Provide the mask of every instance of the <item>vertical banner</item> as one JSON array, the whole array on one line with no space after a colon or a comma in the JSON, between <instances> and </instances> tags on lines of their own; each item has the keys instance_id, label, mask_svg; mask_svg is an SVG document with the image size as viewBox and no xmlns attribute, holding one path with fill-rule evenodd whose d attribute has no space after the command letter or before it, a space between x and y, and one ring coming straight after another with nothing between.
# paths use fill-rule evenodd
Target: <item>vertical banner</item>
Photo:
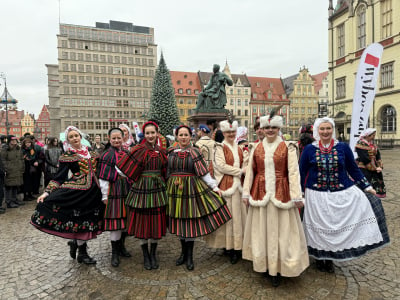
<instances>
[{"instance_id":1,"label":"vertical banner","mask_svg":"<svg viewBox=\"0 0 400 300\"><path fill-rule=\"evenodd\" d=\"M353 101L350 138L350 146L356 158L355 146L362 132L367 128L368 120L375 95L383 50L383 46L377 42L367 47L364 51L361 57L356 77Z\"/></svg>"},{"instance_id":2,"label":"vertical banner","mask_svg":"<svg viewBox=\"0 0 400 300\"><path fill-rule=\"evenodd\" d=\"M135 132L136 141L139 142L140 140L139 133L140 135L141 131L139 126L137 122L132 122L133 127Z\"/></svg>"}]
</instances>

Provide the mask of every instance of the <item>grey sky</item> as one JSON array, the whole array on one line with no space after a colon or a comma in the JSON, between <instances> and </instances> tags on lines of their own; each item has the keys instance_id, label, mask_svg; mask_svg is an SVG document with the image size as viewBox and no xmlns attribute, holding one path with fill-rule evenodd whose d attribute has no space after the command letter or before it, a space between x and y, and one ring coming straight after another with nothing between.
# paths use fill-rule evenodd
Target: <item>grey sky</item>
<instances>
[{"instance_id":1,"label":"grey sky","mask_svg":"<svg viewBox=\"0 0 400 300\"><path fill-rule=\"evenodd\" d=\"M304 64L313 75L328 70L328 0L205 0L201 1L177 0L61 0L61 23L94 26L96 21L105 22L112 20L122 21L155 28L155 41L159 48L158 55L162 49L169 70L179 71L211 71L213 63L219 63L223 67L227 58L232 73L245 73L250 76L279 77L287 77L297 72ZM1 0L0 7L2 26L0 30L0 72L6 73L8 90L19 102L19 108L38 115L43 104L48 104L47 74L45 64L57 64L56 35L59 31L59 0ZM1 93L4 87L1 80Z\"/></svg>"}]
</instances>

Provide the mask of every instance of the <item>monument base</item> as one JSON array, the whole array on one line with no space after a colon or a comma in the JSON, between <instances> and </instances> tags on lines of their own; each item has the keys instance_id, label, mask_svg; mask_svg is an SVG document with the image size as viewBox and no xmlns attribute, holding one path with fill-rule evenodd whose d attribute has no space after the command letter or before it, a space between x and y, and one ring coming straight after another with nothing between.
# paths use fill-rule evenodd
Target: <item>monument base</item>
<instances>
[{"instance_id":1,"label":"monument base","mask_svg":"<svg viewBox=\"0 0 400 300\"><path fill-rule=\"evenodd\" d=\"M218 122L222 121L227 119L227 115L229 111L230 110L224 109L197 109L199 110L195 110L193 115L192 115L187 118L189 127L193 127L196 129L198 128L200 124L206 124L208 120L213 119L214 119Z\"/></svg>"}]
</instances>

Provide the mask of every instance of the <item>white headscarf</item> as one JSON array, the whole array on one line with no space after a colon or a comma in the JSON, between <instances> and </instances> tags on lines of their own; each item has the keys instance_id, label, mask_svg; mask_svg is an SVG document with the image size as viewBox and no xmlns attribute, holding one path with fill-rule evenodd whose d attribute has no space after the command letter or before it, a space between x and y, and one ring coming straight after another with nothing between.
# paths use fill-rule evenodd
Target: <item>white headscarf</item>
<instances>
[{"instance_id":1,"label":"white headscarf","mask_svg":"<svg viewBox=\"0 0 400 300\"><path fill-rule=\"evenodd\" d=\"M131 146L134 142L133 136L131 132L131 130L129 126L125 124L121 124L118 126L121 130L122 128L122 127L127 129L128 131L128 140L125 142L123 142L123 147L126 149Z\"/></svg>"},{"instance_id":2,"label":"white headscarf","mask_svg":"<svg viewBox=\"0 0 400 300\"><path fill-rule=\"evenodd\" d=\"M238 126L236 137L236 143L240 143L239 142L247 139L248 129L246 127L242 126L240 126L239 128Z\"/></svg>"},{"instance_id":3,"label":"white headscarf","mask_svg":"<svg viewBox=\"0 0 400 300\"><path fill-rule=\"evenodd\" d=\"M364 138L371 135L376 132L376 129L374 128L368 128L366 129L361 133L360 138Z\"/></svg>"},{"instance_id":4,"label":"white headscarf","mask_svg":"<svg viewBox=\"0 0 400 300\"><path fill-rule=\"evenodd\" d=\"M82 144L81 145L81 149L74 149L71 145L68 140L68 135L70 131L75 131L79 133L81 137L81 139L83 138L83 134L77 127L73 126L68 126L65 131L64 133L65 137L65 141L63 143L63 148L65 152L68 151L76 152L80 155L86 158L90 158L90 154L88 152L88 147Z\"/></svg>"},{"instance_id":5,"label":"white headscarf","mask_svg":"<svg viewBox=\"0 0 400 300\"><path fill-rule=\"evenodd\" d=\"M333 128L332 140L333 139L336 143L335 125L334 121L332 118L326 117L322 117L324 118L317 118L313 126L313 136L317 145L320 140L321 139L318 132L320 125L327 122L331 124Z\"/></svg>"}]
</instances>

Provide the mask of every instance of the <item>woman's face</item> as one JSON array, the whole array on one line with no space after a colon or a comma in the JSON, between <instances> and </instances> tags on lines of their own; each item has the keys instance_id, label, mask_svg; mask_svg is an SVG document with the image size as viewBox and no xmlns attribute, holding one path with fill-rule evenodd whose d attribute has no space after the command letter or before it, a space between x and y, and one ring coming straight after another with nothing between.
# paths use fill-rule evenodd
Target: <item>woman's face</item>
<instances>
[{"instance_id":1,"label":"woman's face","mask_svg":"<svg viewBox=\"0 0 400 300\"><path fill-rule=\"evenodd\" d=\"M178 142L180 146L181 147L183 148L189 145L191 138L191 136L188 129L184 127L183 127L179 129L177 137Z\"/></svg>"},{"instance_id":2,"label":"woman's face","mask_svg":"<svg viewBox=\"0 0 400 300\"><path fill-rule=\"evenodd\" d=\"M322 142L326 144L326 143L331 141L333 133L333 128L332 124L328 122L323 122L325 123L321 123L318 129L318 133L320 137Z\"/></svg>"},{"instance_id":3,"label":"woman's face","mask_svg":"<svg viewBox=\"0 0 400 300\"><path fill-rule=\"evenodd\" d=\"M56 146L58 145L58 140L56 139L53 140L53 145Z\"/></svg>"},{"instance_id":4,"label":"woman's face","mask_svg":"<svg viewBox=\"0 0 400 300\"><path fill-rule=\"evenodd\" d=\"M375 132L370 135L365 137L366 140L369 141L369 142L374 140L376 135L376 132Z\"/></svg>"},{"instance_id":5,"label":"woman's face","mask_svg":"<svg viewBox=\"0 0 400 300\"><path fill-rule=\"evenodd\" d=\"M279 127L273 126L266 126L268 127L264 127L263 130L264 135L268 142L273 142L276 138L278 135L279 131Z\"/></svg>"},{"instance_id":6,"label":"woman's face","mask_svg":"<svg viewBox=\"0 0 400 300\"><path fill-rule=\"evenodd\" d=\"M227 132L223 132L224 139L230 144L233 144L235 140L236 136L236 131L225 131Z\"/></svg>"},{"instance_id":7,"label":"woman's face","mask_svg":"<svg viewBox=\"0 0 400 300\"><path fill-rule=\"evenodd\" d=\"M76 149L80 149L81 147L81 138L80 134L76 131L72 130L73 131L69 131L67 138L68 138L68 142L70 143L72 147Z\"/></svg>"},{"instance_id":8,"label":"woman's face","mask_svg":"<svg viewBox=\"0 0 400 300\"><path fill-rule=\"evenodd\" d=\"M157 138L157 134L156 127L152 125L149 125L145 127L145 131L144 134L146 141L152 145L154 145L156 142Z\"/></svg>"},{"instance_id":9,"label":"woman's face","mask_svg":"<svg viewBox=\"0 0 400 300\"><path fill-rule=\"evenodd\" d=\"M124 135L123 140L126 141L128 140L129 136L129 132L127 128L123 127L119 128L123 131Z\"/></svg>"},{"instance_id":10,"label":"woman's face","mask_svg":"<svg viewBox=\"0 0 400 300\"><path fill-rule=\"evenodd\" d=\"M25 145L27 148L31 147L32 143L30 142L25 142Z\"/></svg>"},{"instance_id":11,"label":"woman's face","mask_svg":"<svg viewBox=\"0 0 400 300\"><path fill-rule=\"evenodd\" d=\"M116 148L120 148L122 144L123 139L122 137L122 133L116 130L111 133L110 138L109 136L111 146L115 147Z\"/></svg>"}]
</instances>

